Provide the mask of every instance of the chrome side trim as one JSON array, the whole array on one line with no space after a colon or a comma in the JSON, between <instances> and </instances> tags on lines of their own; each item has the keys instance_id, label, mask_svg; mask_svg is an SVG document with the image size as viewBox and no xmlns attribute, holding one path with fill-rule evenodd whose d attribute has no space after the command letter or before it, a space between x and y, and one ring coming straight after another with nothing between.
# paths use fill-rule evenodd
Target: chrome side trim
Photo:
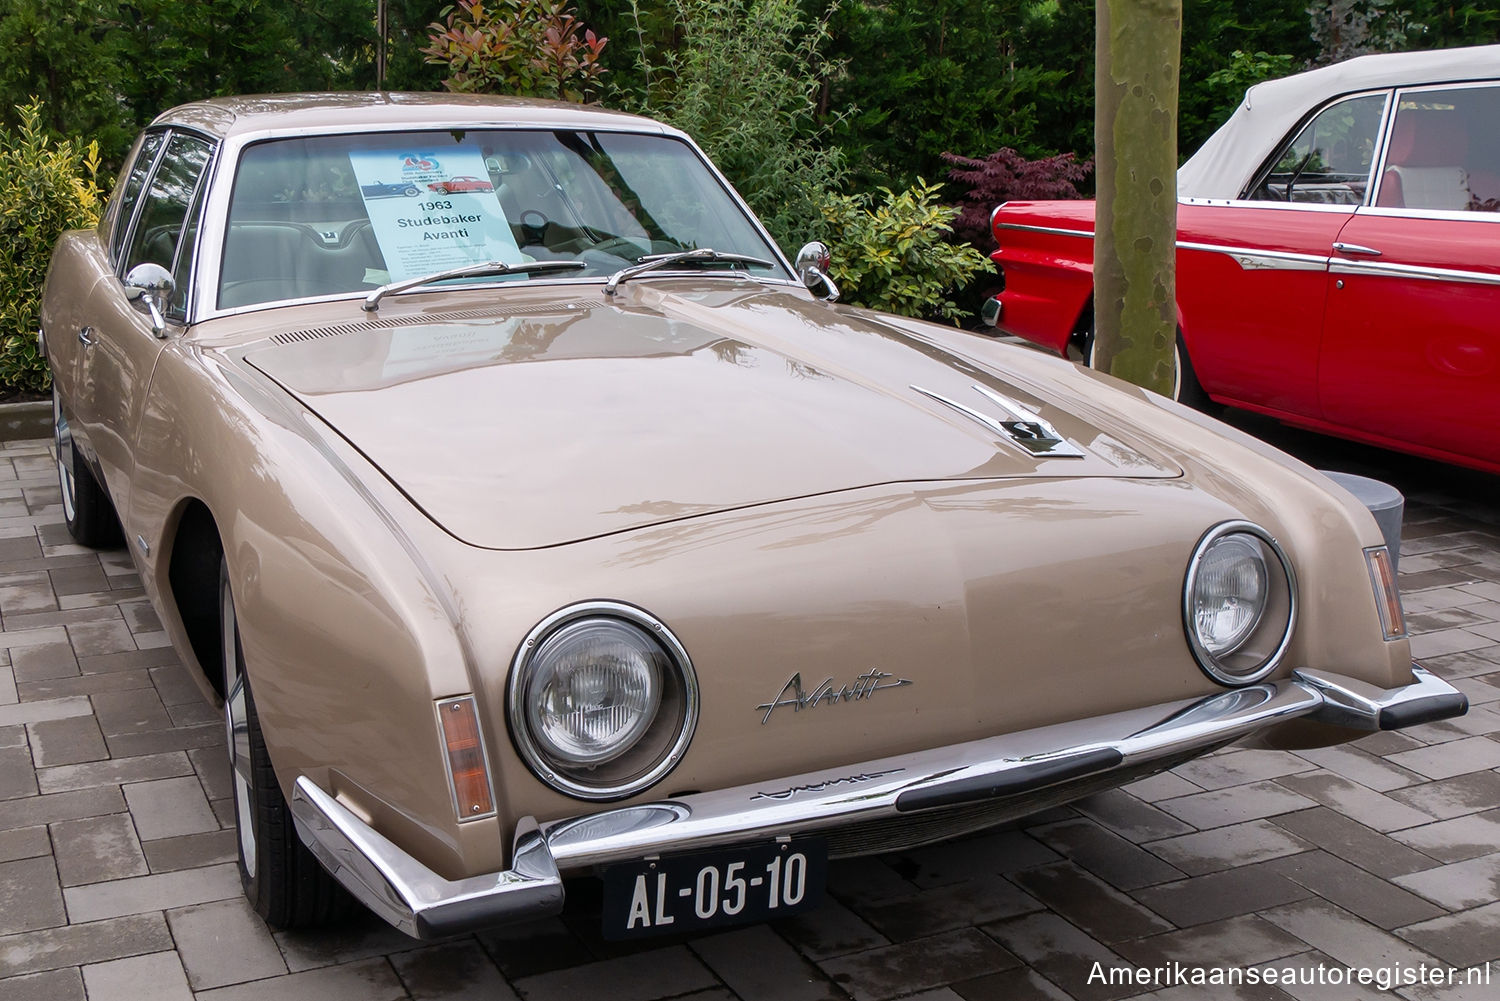
<instances>
[{"instance_id":1,"label":"chrome side trim","mask_svg":"<svg viewBox=\"0 0 1500 1001\"><path fill-rule=\"evenodd\" d=\"M996 223L993 228L1021 231L1042 233L1058 235L1084 237L1093 239L1095 235L1093 230L1084 231L1064 228L1014 223Z\"/></svg>"},{"instance_id":2,"label":"chrome side trim","mask_svg":"<svg viewBox=\"0 0 1500 1001\"><path fill-rule=\"evenodd\" d=\"M1500 273L1479 272L1414 265L1367 261L1335 261L1330 265L1330 273L1337 274L1391 277L1465 284L1500 285Z\"/></svg>"},{"instance_id":3,"label":"chrome side trim","mask_svg":"<svg viewBox=\"0 0 1500 1001\"><path fill-rule=\"evenodd\" d=\"M434 937L491 925L532 920L559 912L564 904L560 873L581 874L597 866L664 854L814 832L924 809L1015 795L1200 749L1206 751L1266 727L1296 718L1368 730L1399 727L1462 715L1468 700L1451 686L1413 664L1413 683L1385 690L1335 673L1302 668L1286 679L908 754L554 821L540 826L527 817L518 824L511 870L450 881L435 875L302 775L294 785L291 806L300 836L343 885L395 927L417 937Z\"/></svg>"},{"instance_id":4,"label":"chrome side trim","mask_svg":"<svg viewBox=\"0 0 1500 1001\"><path fill-rule=\"evenodd\" d=\"M1178 249L1220 253L1230 257L1238 263L1242 270L1322 271L1328 268L1331 259L1326 256L1250 248L1179 241L1177 245Z\"/></svg>"}]
</instances>

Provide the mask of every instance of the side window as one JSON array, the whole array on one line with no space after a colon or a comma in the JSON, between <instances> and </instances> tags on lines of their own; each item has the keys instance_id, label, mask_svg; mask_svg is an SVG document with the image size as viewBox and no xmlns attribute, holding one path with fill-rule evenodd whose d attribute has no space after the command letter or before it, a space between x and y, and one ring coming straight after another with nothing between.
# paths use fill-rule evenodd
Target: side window
<instances>
[{"instance_id":1,"label":"side window","mask_svg":"<svg viewBox=\"0 0 1500 1001\"><path fill-rule=\"evenodd\" d=\"M142 187L164 139L164 132L148 133L143 140L138 154L130 171L116 196L118 206L113 224L110 246L110 256L112 263L118 263Z\"/></svg>"},{"instance_id":2,"label":"side window","mask_svg":"<svg viewBox=\"0 0 1500 1001\"><path fill-rule=\"evenodd\" d=\"M1387 98L1386 94L1367 94L1339 101L1318 112L1294 137L1277 151L1271 165L1245 196L1248 200L1317 204L1362 205L1368 191L1378 133Z\"/></svg>"},{"instance_id":3,"label":"side window","mask_svg":"<svg viewBox=\"0 0 1500 1001\"><path fill-rule=\"evenodd\" d=\"M172 136L144 197L120 273L127 274L136 265L148 262L158 264L174 273L179 285L168 304L167 313L180 318L183 314L188 290L185 275L178 275L180 243L185 247L184 258L191 255L190 243L197 226L188 224L189 210L211 154L211 147L207 142L193 136L178 134ZM189 239L182 239L186 231Z\"/></svg>"},{"instance_id":4,"label":"side window","mask_svg":"<svg viewBox=\"0 0 1500 1001\"><path fill-rule=\"evenodd\" d=\"M1375 205L1384 207L1457 211L1500 212L1500 85L1401 92Z\"/></svg>"}]
</instances>

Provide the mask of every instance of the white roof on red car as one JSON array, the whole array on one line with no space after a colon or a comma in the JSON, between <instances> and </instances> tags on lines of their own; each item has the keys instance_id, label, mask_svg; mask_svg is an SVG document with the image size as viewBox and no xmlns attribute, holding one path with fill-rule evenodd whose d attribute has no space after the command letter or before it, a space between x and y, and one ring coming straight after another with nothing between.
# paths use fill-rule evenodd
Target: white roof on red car
<instances>
[{"instance_id":1,"label":"white roof on red car","mask_svg":"<svg viewBox=\"0 0 1500 1001\"><path fill-rule=\"evenodd\" d=\"M1178 170L1178 197L1238 198L1246 183L1280 140L1305 117L1334 97L1369 90L1500 78L1500 44L1415 52L1369 55L1250 87L1232 117Z\"/></svg>"}]
</instances>

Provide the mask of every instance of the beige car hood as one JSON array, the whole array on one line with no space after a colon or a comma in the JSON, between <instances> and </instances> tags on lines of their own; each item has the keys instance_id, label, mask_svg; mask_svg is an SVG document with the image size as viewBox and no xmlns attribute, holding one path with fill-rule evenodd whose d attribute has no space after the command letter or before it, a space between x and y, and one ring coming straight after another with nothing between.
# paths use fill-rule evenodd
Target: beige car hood
<instances>
[{"instance_id":1,"label":"beige car hood","mask_svg":"<svg viewBox=\"0 0 1500 1001\"><path fill-rule=\"evenodd\" d=\"M435 522L471 545L502 550L543 547L706 513L884 483L1016 477L1173 477L1181 470L1147 444L1122 440L1044 398L1044 390L982 371L915 334L856 311L839 309L747 283L658 280L623 286L617 305L591 287L569 300L499 302L491 310L374 321L280 334L246 358L350 440ZM1015 420L979 386L1035 412L1082 455L1075 457L1038 456L934 396L941 396L997 421Z\"/></svg>"}]
</instances>

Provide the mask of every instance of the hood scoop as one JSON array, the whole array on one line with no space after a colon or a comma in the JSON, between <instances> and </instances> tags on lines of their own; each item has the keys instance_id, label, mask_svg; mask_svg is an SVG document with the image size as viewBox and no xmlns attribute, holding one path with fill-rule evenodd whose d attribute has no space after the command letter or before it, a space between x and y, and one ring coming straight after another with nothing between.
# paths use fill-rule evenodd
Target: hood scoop
<instances>
[{"instance_id":1,"label":"hood scoop","mask_svg":"<svg viewBox=\"0 0 1500 1001\"><path fill-rule=\"evenodd\" d=\"M397 316L365 320L280 333L268 338L272 343L282 345L312 341L327 337L359 332L412 326L414 323L441 324L494 317L497 311L492 307L467 310L425 314L417 318L409 316ZM579 300L528 305L509 305L503 311L506 316L521 315L556 315L593 308L597 303Z\"/></svg>"}]
</instances>

